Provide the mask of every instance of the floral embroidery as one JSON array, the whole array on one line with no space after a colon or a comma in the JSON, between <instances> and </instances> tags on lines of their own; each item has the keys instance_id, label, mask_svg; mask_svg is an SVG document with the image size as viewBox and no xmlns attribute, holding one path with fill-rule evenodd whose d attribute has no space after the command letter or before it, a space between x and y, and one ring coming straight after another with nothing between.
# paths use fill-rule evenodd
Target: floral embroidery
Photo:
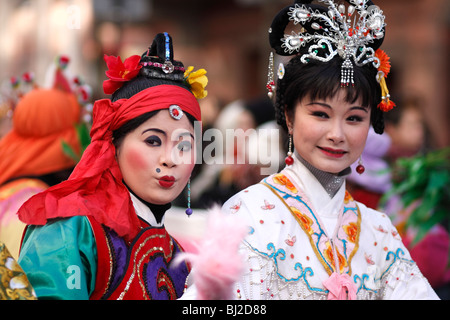
<instances>
[{"instance_id":1,"label":"floral embroidery","mask_svg":"<svg viewBox=\"0 0 450 320\"><path fill-rule=\"evenodd\" d=\"M347 235L348 236L348 240L353 243L356 243L356 239L358 232L358 227L356 223L352 222L351 222L347 225L345 225L342 227L344 231Z\"/></svg>"},{"instance_id":2,"label":"floral embroidery","mask_svg":"<svg viewBox=\"0 0 450 320\"><path fill-rule=\"evenodd\" d=\"M397 240L401 240L401 238L398 231L396 229L392 229L394 230L391 230L391 233L393 237Z\"/></svg>"},{"instance_id":3,"label":"floral embroidery","mask_svg":"<svg viewBox=\"0 0 450 320\"><path fill-rule=\"evenodd\" d=\"M372 259L372 255L368 255L367 253L364 253L364 255L366 262L370 265L374 265L375 263Z\"/></svg>"},{"instance_id":4,"label":"floral embroidery","mask_svg":"<svg viewBox=\"0 0 450 320\"><path fill-rule=\"evenodd\" d=\"M285 243L290 246L292 247L295 244L296 240L296 236L291 236L289 233L288 235L288 239L285 240Z\"/></svg>"},{"instance_id":5,"label":"floral embroidery","mask_svg":"<svg viewBox=\"0 0 450 320\"><path fill-rule=\"evenodd\" d=\"M350 202L353 202L354 201L353 198L350 193L346 190L345 192L344 203L347 204Z\"/></svg>"},{"instance_id":6,"label":"floral embroidery","mask_svg":"<svg viewBox=\"0 0 450 320\"><path fill-rule=\"evenodd\" d=\"M311 235L314 232L312 228L311 227L313 224L313 220L309 217L308 216L303 214L296 208L291 206L290 208L294 214L295 214L302 226L305 231L306 232Z\"/></svg>"},{"instance_id":7,"label":"floral embroidery","mask_svg":"<svg viewBox=\"0 0 450 320\"><path fill-rule=\"evenodd\" d=\"M230 208L232 211L232 213L237 213L235 212L239 211L241 205L241 201L238 202L238 203L230 207Z\"/></svg>"},{"instance_id":8,"label":"floral embroidery","mask_svg":"<svg viewBox=\"0 0 450 320\"><path fill-rule=\"evenodd\" d=\"M294 185L292 183L285 175L281 174L277 174L273 177L273 181L278 184L283 185L290 191L293 193L297 193L298 192Z\"/></svg>"},{"instance_id":9,"label":"floral embroidery","mask_svg":"<svg viewBox=\"0 0 450 320\"><path fill-rule=\"evenodd\" d=\"M388 231L383 228L384 227L380 225L377 227L373 227L378 231L384 233L388 233Z\"/></svg>"},{"instance_id":10,"label":"floral embroidery","mask_svg":"<svg viewBox=\"0 0 450 320\"><path fill-rule=\"evenodd\" d=\"M313 250L329 275L334 272L335 266L333 254L338 254L339 268L340 270L351 275L351 262L359 247L359 240L361 219L361 215L357 205L350 193L346 192L345 199L345 204L340 210L340 226L332 244L327 234L313 208L309 202L307 197L302 190L298 189L292 184L290 176L286 173L282 172L268 177L261 182L273 191L291 212L302 229L308 237ZM289 190L294 188L294 192Z\"/></svg>"},{"instance_id":11,"label":"floral embroidery","mask_svg":"<svg viewBox=\"0 0 450 320\"><path fill-rule=\"evenodd\" d=\"M267 200L264 200L264 204L266 205L260 207L264 210L270 210L275 208L275 205L274 204L270 204Z\"/></svg>"},{"instance_id":12,"label":"floral embroidery","mask_svg":"<svg viewBox=\"0 0 450 320\"><path fill-rule=\"evenodd\" d=\"M336 265L334 257L333 250L329 241L327 241L326 244L326 248L324 252L324 254L325 258L329 261L333 269L335 269L335 265ZM338 258L340 273L342 273L344 269L348 266L347 264L347 260L342 256L338 249L336 247L336 251Z\"/></svg>"}]
</instances>

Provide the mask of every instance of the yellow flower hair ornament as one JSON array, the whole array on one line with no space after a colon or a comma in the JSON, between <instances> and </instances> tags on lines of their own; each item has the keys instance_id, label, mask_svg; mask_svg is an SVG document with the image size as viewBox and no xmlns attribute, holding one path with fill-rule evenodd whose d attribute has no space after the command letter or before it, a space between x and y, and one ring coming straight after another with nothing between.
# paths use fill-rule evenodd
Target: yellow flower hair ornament
<instances>
[{"instance_id":1,"label":"yellow flower hair ornament","mask_svg":"<svg viewBox=\"0 0 450 320\"><path fill-rule=\"evenodd\" d=\"M380 61L380 65L378 68L378 72L376 78L381 87L382 95L382 101L378 104L378 108L385 112L389 111L396 106L394 102L390 99L390 95L386 83L385 79L389 73L391 66L389 61L389 57L383 50L377 49L375 55Z\"/></svg>"},{"instance_id":2,"label":"yellow flower hair ornament","mask_svg":"<svg viewBox=\"0 0 450 320\"><path fill-rule=\"evenodd\" d=\"M208 79L206 75L207 71L204 69L200 69L193 72L194 66L189 66L184 74L184 79L185 83L189 86L191 91L197 99L202 99L206 97L208 92L204 89L208 83Z\"/></svg>"}]
</instances>

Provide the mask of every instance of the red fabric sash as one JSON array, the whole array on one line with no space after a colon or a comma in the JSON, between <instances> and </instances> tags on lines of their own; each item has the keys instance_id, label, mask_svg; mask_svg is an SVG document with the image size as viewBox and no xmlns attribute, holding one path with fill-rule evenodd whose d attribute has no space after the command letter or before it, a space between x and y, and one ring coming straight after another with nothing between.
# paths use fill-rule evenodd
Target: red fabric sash
<instances>
[{"instance_id":1,"label":"red fabric sash","mask_svg":"<svg viewBox=\"0 0 450 320\"><path fill-rule=\"evenodd\" d=\"M140 224L136 214L127 188L122 182L122 175L115 157L115 150L112 140L112 132L120 127L128 121L141 115L155 110L168 109L172 104L176 104L184 111L192 115L196 120L201 121L201 114L198 102L190 91L174 85L162 85L146 89L128 99L122 99L112 102L108 99L99 100L95 102L93 112L93 125L90 133L91 137L91 143L86 150L68 180L52 187L30 198L18 211L19 218L25 223L35 225L44 225L48 219L82 215L94 217L98 222L111 228L119 235L129 240L133 239L140 229Z\"/></svg>"}]
</instances>

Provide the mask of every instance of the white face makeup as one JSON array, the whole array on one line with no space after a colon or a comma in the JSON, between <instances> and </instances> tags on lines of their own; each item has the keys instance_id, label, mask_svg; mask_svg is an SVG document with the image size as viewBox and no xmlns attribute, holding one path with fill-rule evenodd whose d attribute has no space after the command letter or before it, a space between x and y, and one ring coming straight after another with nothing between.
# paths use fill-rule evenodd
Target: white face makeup
<instances>
[{"instance_id":1,"label":"white face makeup","mask_svg":"<svg viewBox=\"0 0 450 320\"><path fill-rule=\"evenodd\" d=\"M168 110L163 110L126 135L117 152L117 160L125 182L132 191L143 200L155 204L163 204L173 201L185 188L195 164L195 152L194 129L188 118L184 116L177 120L170 115Z\"/></svg>"},{"instance_id":2,"label":"white face makeup","mask_svg":"<svg viewBox=\"0 0 450 320\"><path fill-rule=\"evenodd\" d=\"M339 90L334 97L325 100L317 99L313 101L309 98L305 98L296 105L294 119L290 119L286 113L286 115L289 131L293 137L293 142L295 149L301 157L316 168L320 170L332 173L338 173L345 169L355 162L359 157L364 149L370 125L370 109L361 105L360 98L353 103L349 103L345 101L345 90Z\"/></svg>"}]
</instances>

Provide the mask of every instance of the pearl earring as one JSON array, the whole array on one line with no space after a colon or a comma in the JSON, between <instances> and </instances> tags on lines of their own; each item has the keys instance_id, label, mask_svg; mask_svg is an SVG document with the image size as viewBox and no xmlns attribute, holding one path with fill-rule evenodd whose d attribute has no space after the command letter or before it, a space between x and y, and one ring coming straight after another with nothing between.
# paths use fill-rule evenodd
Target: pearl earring
<instances>
[{"instance_id":1,"label":"pearl earring","mask_svg":"<svg viewBox=\"0 0 450 320\"><path fill-rule=\"evenodd\" d=\"M292 157L292 136L293 135L289 134L289 146L287 154L287 158L286 156L285 161L286 165L292 165L294 163L294 159Z\"/></svg>"}]
</instances>

